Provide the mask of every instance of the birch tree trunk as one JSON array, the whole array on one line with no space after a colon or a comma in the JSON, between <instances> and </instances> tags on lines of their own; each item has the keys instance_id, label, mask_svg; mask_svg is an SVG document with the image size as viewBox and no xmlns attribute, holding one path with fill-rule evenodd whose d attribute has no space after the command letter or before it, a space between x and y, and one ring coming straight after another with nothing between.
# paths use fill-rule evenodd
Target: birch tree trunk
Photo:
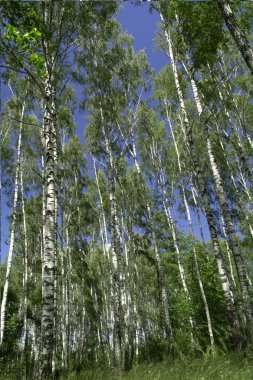
<instances>
[{"instance_id":1,"label":"birch tree trunk","mask_svg":"<svg viewBox=\"0 0 253 380\"><path fill-rule=\"evenodd\" d=\"M197 216L200 233L201 239L206 255L207 260L209 259L208 252L208 251L204 237L203 228L201 220L199 206L197 200L198 198L199 203L201 203L200 198L199 200L198 194L195 188L193 182L191 174L189 179L191 190L192 196L197 213Z\"/></svg>"},{"instance_id":2,"label":"birch tree trunk","mask_svg":"<svg viewBox=\"0 0 253 380\"><path fill-rule=\"evenodd\" d=\"M144 183L143 182L142 176L139 164L137 159L137 155L134 137L132 139L132 148L131 152L137 172L142 182L143 189L146 203L146 207L150 224L153 243L154 245L154 250L155 254L158 273L159 288L161 296L163 312L164 314L165 329L165 333L168 345L169 353L172 354L173 336L169 311L168 295L167 290L165 284L165 279L164 272L157 243L157 239L155 231L151 209L147 196Z\"/></svg>"},{"instance_id":3,"label":"birch tree trunk","mask_svg":"<svg viewBox=\"0 0 253 380\"><path fill-rule=\"evenodd\" d=\"M198 281L199 286L203 302L206 315L208 330L211 347L212 351L214 351L214 337L211 319L208 303L205 292L202 279L197 257L195 240L192 222L190 210L186 195L184 183L182 178L181 187L182 187L183 201L185 206L187 219L193 248L193 252L195 267L197 275ZM173 143L175 147L178 165L180 175L182 175L182 169L179 151L174 133L172 124L169 119L169 115L166 100L165 101L165 105L167 118L170 125ZM164 184L164 180L160 181ZM193 194L193 190L191 189Z\"/></svg>"},{"instance_id":4,"label":"birch tree trunk","mask_svg":"<svg viewBox=\"0 0 253 380\"><path fill-rule=\"evenodd\" d=\"M55 345L55 249L55 207L56 201L55 178L55 160L54 149L56 136L55 135L56 126L55 103L55 91L49 78L45 82L44 117L44 130L45 152L45 190L46 194L45 207L45 218L44 222L45 238L45 243L43 255L43 267L42 290L42 314L41 337L41 372L40 377L43 379L51 376L53 371L52 367L53 353Z\"/></svg>"},{"instance_id":5,"label":"birch tree trunk","mask_svg":"<svg viewBox=\"0 0 253 380\"><path fill-rule=\"evenodd\" d=\"M114 164L111 155L110 156L109 183L110 211L111 213L111 223L110 230L111 228L112 253L114 265L113 266L114 271L113 275L114 299L114 329L113 327L114 335L114 349L116 362L120 367L122 364L123 332L122 309L122 286L121 282L122 270L122 262L120 245L120 241L117 220L117 211L115 193L115 173Z\"/></svg>"},{"instance_id":6,"label":"birch tree trunk","mask_svg":"<svg viewBox=\"0 0 253 380\"><path fill-rule=\"evenodd\" d=\"M238 239L235 233L234 226L229 210L226 200L225 194L220 174L212 151L211 141L208 138L207 144L210 160L216 186L219 202L224 220L225 224L225 229L228 236L229 241L229 245L233 253L234 258L237 270L237 274L239 279L240 286L242 294L245 311L249 325L252 329L253 323L253 318L252 307L246 272L245 264L241 252L239 245Z\"/></svg>"},{"instance_id":7,"label":"birch tree trunk","mask_svg":"<svg viewBox=\"0 0 253 380\"><path fill-rule=\"evenodd\" d=\"M227 27L235 42L252 75L253 73L253 51L250 45L249 41L246 36L241 29L237 22L234 14L227 0L217 0L217 4L221 12Z\"/></svg>"},{"instance_id":8,"label":"birch tree trunk","mask_svg":"<svg viewBox=\"0 0 253 380\"><path fill-rule=\"evenodd\" d=\"M242 210L244 210L245 207L241 199L240 198L240 193L235 179L233 175L231 175L232 180L234 188L235 191L239 200L238 202ZM253 239L253 225L252 227L251 222L247 213L247 211L244 212L244 217L245 217L250 234L252 239Z\"/></svg>"},{"instance_id":9,"label":"birch tree trunk","mask_svg":"<svg viewBox=\"0 0 253 380\"><path fill-rule=\"evenodd\" d=\"M159 288L161 296L162 303L162 307L164 315L165 335L168 345L169 355L174 354L172 353L173 347L173 335L170 318L168 299L168 295L167 290L165 284L165 280L163 267L161 261L160 254L158 249L157 240L151 209L146 192L144 180L143 180L140 167L137 158L137 154L135 140L134 136L132 134L132 146L129 145L126 138L125 138L119 125L118 124L118 128L123 139L125 144L134 160L134 164L136 168L137 172L142 184L146 205L146 209L148 214L148 218L150 223L152 239L153 241L157 267L158 274Z\"/></svg>"},{"instance_id":10,"label":"birch tree trunk","mask_svg":"<svg viewBox=\"0 0 253 380\"><path fill-rule=\"evenodd\" d=\"M54 291L54 299L55 321L54 319L55 332L54 349L52 363L52 370L54 374L57 370L58 364L57 360L57 356L58 336L60 335L58 329L59 328L58 321L58 295L57 291L59 279L58 264L58 256L59 256L57 240L58 236L58 187L55 179L54 188L55 195L54 200L55 204L54 205L54 221L55 227L54 225L55 243L55 268ZM58 142L58 135L55 123L52 124L53 144L54 168L54 178L57 178L58 154L58 150L57 146ZM55 95L52 104L54 110L54 114L56 114L55 103ZM64 277L62 277L63 282Z\"/></svg>"},{"instance_id":11,"label":"birch tree trunk","mask_svg":"<svg viewBox=\"0 0 253 380\"><path fill-rule=\"evenodd\" d=\"M61 364L63 372L67 371L68 367L68 348L67 331L68 327L67 322L67 274L65 269L66 263L67 252L69 248L68 246L64 247L62 243L59 252L61 268ZM66 218L65 217L64 212L62 215L62 231L65 226L64 222Z\"/></svg>"},{"instance_id":12,"label":"birch tree trunk","mask_svg":"<svg viewBox=\"0 0 253 380\"><path fill-rule=\"evenodd\" d=\"M158 179L158 185L160 188L160 192L162 196L162 201L164 210L169 228L171 231L173 242L173 243L176 253L178 265L181 281L187 302L191 305L191 299L190 295L186 281L186 277L184 267L183 261L177 242L176 230L174 224L172 217L168 199L167 200L166 192L164 186L164 178L163 180L161 173L160 175L160 179ZM191 327L191 340L194 341L193 335L193 331L195 323L194 319L190 313L189 319L189 323ZM159 169L157 167L157 173Z\"/></svg>"},{"instance_id":13,"label":"birch tree trunk","mask_svg":"<svg viewBox=\"0 0 253 380\"><path fill-rule=\"evenodd\" d=\"M27 288L28 282L28 247L27 228L26 217L24 197L23 173L23 169L21 165L20 172L20 185L21 201L22 209L23 227L24 249L24 258L23 281L23 318L24 322L23 327L23 355L25 358L25 367L26 377L27 375L27 369L28 362L27 364L28 346L27 348L28 342L28 320L27 316L28 300Z\"/></svg>"},{"instance_id":14,"label":"birch tree trunk","mask_svg":"<svg viewBox=\"0 0 253 380\"><path fill-rule=\"evenodd\" d=\"M242 174L241 168L242 166L243 171L246 175L249 182L251 183L252 171L249 166L246 157L247 153L245 151L238 128L234 123L230 114L226 106L226 104L224 104L223 107L226 115L236 139L237 144L234 144L232 138L232 144L236 146L235 147L238 165L239 170ZM222 102L224 103L224 98L220 89L218 87L218 90L219 96ZM222 133L223 132L227 137L227 133L224 131L222 131L218 124L219 123L216 123L218 131ZM246 192L248 192L247 185L246 187ZM234 98L233 97L230 93L230 97ZM222 140L221 143L222 145ZM252 198L251 201L252 203Z\"/></svg>"},{"instance_id":15,"label":"birch tree trunk","mask_svg":"<svg viewBox=\"0 0 253 380\"><path fill-rule=\"evenodd\" d=\"M101 240L102 238L103 255L107 263L110 259L109 253L108 236L107 229L106 216L104 206L103 198L100 186L99 179L96 166L95 158L92 156L93 163L96 182L98 191L100 206L101 217L100 218ZM110 326L112 329L114 319L113 314L113 308L110 308L110 305L113 305L112 297L113 295L109 292L107 295L105 290L105 312L107 321L109 321L109 316L111 312L111 324L106 326L107 332L106 336L107 336L109 346L112 351L114 350L113 346L112 341L109 336L110 334ZM109 272L109 289L113 289L113 282L111 270ZM108 355L108 361L110 366L110 355Z\"/></svg>"},{"instance_id":16,"label":"birch tree trunk","mask_svg":"<svg viewBox=\"0 0 253 380\"><path fill-rule=\"evenodd\" d=\"M98 176L96 166L95 159L96 158L92 157L93 161L94 170L97 186L99 197L101 212L102 216L101 231L103 248L104 256L109 258L108 253L108 237L107 230L106 219L105 210L103 204L103 199L102 194L100 188Z\"/></svg>"},{"instance_id":17,"label":"birch tree trunk","mask_svg":"<svg viewBox=\"0 0 253 380\"><path fill-rule=\"evenodd\" d=\"M113 336L114 358L115 362L118 367L121 367L122 363L122 349L124 345L123 339L124 335L123 331L122 304L122 254L120 240L119 224L117 214L116 193L115 195L116 187L116 173L115 164L111 149L110 143L106 129L102 108L100 108L102 133L104 138L108 163L109 181L109 189L110 209L111 223L110 227L111 235L112 262L113 266L113 315Z\"/></svg>"},{"instance_id":18,"label":"birch tree trunk","mask_svg":"<svg viewBox=\"0 0 253 380\"><path fill-rule=\"evenodd\" d=\"M169 30L165 29L165 38L168 45L168 54L170 58L174 76L175 84L180 106L186 138L187 145L188 145L197 179L198 186L203 203L208 224L212 243L222 287L227 307L230 326L237 325L237 318L234 303L234 299L229 279L226 270L219 243L217 231L215 225L214 217L209 198L203 174L199 162L195 146L192 135L192 128L189 122L184 102L183 95L180 84L171 41ZM162 14L160 14L161 20L164 21Z\"/></svg>"},{"instance_id":19,"label":"birch tree trunk","mask_svg":"<svg viewBox=\"0 0 253 380\"><path fill-rule=\"evenodd\" d=\"M237 236L236 235L232 219L226 199L225 193L221 177L218 166L215 159L213 152L212 144L209 136L208 127L207 123L205 123L204 130L204 134L206 139L207 145L207 150L210 163L212 171L214 177L215 185L221 210L224 221L224 225L226 233L228 237L229 245L234 257L235 262L243 300L247 321L251 330L253 326L253 316L251 299L249 290L245 264L240 248ZM199 116L201 116L203 110L201 102L199 96L197 87L195 81L193 77L191 77L191 82Z\"/></svg>"},{"instance_id":20,"label":"birch tree trunk","mask_svg":"<svg viewBox=\"0 0 253 380\"><path fill-rule=\"evenodd\" d=\"M191 240L192 240L193 249L194 261L200 290L204 306L207 322L209 336L212 352L214 352L214 337L211 319L208 303L205 292L204 288L200 269L197 257L195 239L194 235L192 222L189 205L184 190L183 194L183 198L186 210L186 213L189 226Z\"/></svg>"},{"instance_id":21,"label":"birch tree trunk","mask_svg":"<svg viewBox=\"0 0 253 380\"><path fill-rule=\"evenodd\" d=\"M236 116L238 120L239 127L240 127L244 134L244 136L247 140L252 151L253 149L253 142L248 130L248 129L243 120L243 118L238 105L238 101L234 95L233 92L230 81L229 80L229 74L227 70L226 65L224 61L224 57L221 55L220 63L219 64L220 70L225 78L226 78L225 84L222 85L223 89L230 100L232 101L233 105L233 109L235 112ZM221 85L221 83L218 84Z\"/></svg>"},{"instance_id":22,"label":"birch tree trunk","mask_svg":"<svg viewBox=\"0 0 253 380\"><path fill-rule=\"evenodd\" d=\"M234 189L237 195L237 201L241 208L241 210L244 214L245 219L246 219L249 230L251 237L253 237L253 229L250 222L247 212L245 211L245 207L241 199L241 196L239 191L238 186L234 177L230 162L229 161L226 154L226 150L222 141L221 139L220 141L220 145L222 150L224 154L224 158L226 162L227 166L230 170L230 174L232 181ZM253 203L252 198L248 188L247 187L245 178L242 173L239 166L239 172L241 180L242 186L243 184L243 189L248 198L252 205ZM224 235L227 236L227 234L225 230L225 224L223 219L222 224L224 232ZM220 129L218 125L217 124L217 129L220 134Z\"/></svg>"},{"instance_id":23,"label":"birch tree trunk","mask_svg":"<svg viewBox=\"0 0 253 380\"><path fill-rule=\"evenodd\" d=\"M7 264L6 273L3 292L1 305L0 326L0 345L3 343L5 324L6 306L8 293L10 276L12 263L14 244L16 221L17 203L18 197L19 183L20 177L21 155L22 143L23 121L25 108L25 104L23 102L20 115L19 132L17 152L17 157L15 177L14 190L13 208L12 217L12 221L10 229L10 240L7 260Z\"/></svg>"}]
</instances>

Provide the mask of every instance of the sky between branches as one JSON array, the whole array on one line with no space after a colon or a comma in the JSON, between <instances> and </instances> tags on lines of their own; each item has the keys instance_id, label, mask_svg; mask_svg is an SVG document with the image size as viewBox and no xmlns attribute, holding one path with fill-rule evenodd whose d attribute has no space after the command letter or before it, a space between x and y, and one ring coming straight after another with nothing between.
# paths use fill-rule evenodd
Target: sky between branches
<instances>
[{"instance_id":1,"label":"sky between branches","mask_svg":"<svg viewBox=\"0 0 253 380\"><path fill-rule=\"evenodd\" d=\"M140 6L135 6L129 1L124 1L118 14L117 19L122 26L124 32L128 33L134 37L134 48L136 52L142 49L145 49L150 66L158 73L162 67L168 64L168 58L165 53L160 51L155 45L155 41L154 40L159 30L159 15L155 12L150 13L149 9L150 5L149 2L145 2ZM3 188L2 195L1 236L1 242L2 262L5 261L8 251L9 246L8 243L9 237L8 220L8 216L11 210L7 207L5 194ZM86 113L77 109L74 115L74 119L77 126L77 130L76 132L82 142L84 141L84 129L87 124ZM8 88L2 84L2 89L1 93L2 99L2 106L11 95L11 94ZM186 228L187 222L179 219L174 214L174 220L178 222L178 227L188 232ZM209 238L205 220L203 218L204 231L205 237ZM78 94L80 91L75 83L73 85L77 93L77 104L78 102ZM198 238L199 233L196 229L195 233ZM193 216L193 225L196 222Z\"/></svg>"}]
</instances>

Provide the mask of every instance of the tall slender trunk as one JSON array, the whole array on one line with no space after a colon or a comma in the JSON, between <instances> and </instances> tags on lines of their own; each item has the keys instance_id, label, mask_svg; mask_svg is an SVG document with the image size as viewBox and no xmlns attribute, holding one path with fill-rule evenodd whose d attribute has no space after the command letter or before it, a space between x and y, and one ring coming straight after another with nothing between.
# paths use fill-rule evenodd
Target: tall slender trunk
<instances>
[{"instance_id":1,"label":"tall slender trunk","mask_svg":"<svg viewBox=\"0 0 253 380\"><path fill-rule=\"evenodd\" d=\"M232 143L235 147L238 164L239 171L241 172L241 166L243 171L247 177L248 180L251 184L252 171L248 164L246 157L246 154L238 129L234 123L228 110L226 106L226 104L224 104L223 107L228 120L234 134L235 135L236 143L233 143L233 139L231 139ZM220 89L218 87L218 90L219 96L222 102L224 103L224 98ZM221 129L217 122L217 128L220 133ZM225 130L223 134L226 134ZM246 189L248 191L247 186Z\"/></svg>"},{"instance_id":2,"label":"tall slender trunk","mask_svg":"<svg viewBox=\"0 0 253 380\"><path fill-rule=\"evenodd\" d=\"M92 157L93 161L94 170L97 187L99 196L100 205L102 217L101 220L102 221L101 226L101 233L102 237L103 249L104 256L109 258L108 253L108 237L107 230L106 219L105 210L103 204L103 199L99 183L99 181L96 166L95 159L96 158Z\"/></svg>"},{"instance_id":3,"label":"tall slender trunk","mask_svg":"<svg viewBox=\"0 0 253 380\"><path fill-rule=\"evenodd\" d=\"M110 214L111 220L110 224L111 238L112 263L113 277L113 316L113 343L115 364L119 367L122 365L122 349L124 345L123 321L122 298L122 253L120 241L120 236L117 212L116 193L116 174L115 161L113 157L109 139L105 124L102 107L100 110L101 116L101 123L103 136L105 141L106 151L108 161L109 183Z\"/></svg>"},{"instance_id":4,"label":"tall slender trunk","mask_svg":"<svg viewBox=\"0 0 253 380\"><path fill-rule=\"evenodd\" d=\"M177 259L180 277L184 293L185 293L185 297L189 305L191 305L191 299L188 287L186 281L186 277L183 260L178 246L176 233L176 229L172 218L171 211L169 205L169 201L167 198L165 189L164 180L161 174L160 173L160 178L158 180L158 185L160 189L160 192L162 196L162 201L165 214L167 220L168 226L171 231L174 248L176 252ZM189 319L189 323L191 327L191 340L194 341L193 334L194 324L196 323L190 312ZM157 167L157 171L161 169L158 169Z\"/></svg>"},{"instance_id":5,"label":"tall slender trunk","mask_svg":"<svg viewBox=\"0 0 253 380\"><path fill-rule=\"evenodd\" d=\"M192 241L194 261L200 290L203 302L206 315L208 330L210 342L212 350L214 350L214 337L211 319L208 303L205 292L204 288L201 274L197 257L195 240L192 222L190 210L186 194L184 183L182 178L181 184L183 197L183 201L185 206L187 219L189 227L191 240ZM180 175L182 176L182 169L179 150L177 144L172 124L169 119L169 114L167 104L165 99L165 105L167 118L170 125L173 143L176 151L178 166ZM195 200L194 192L192 188L191 189ZM202 237L203 241L204 241L203 235ZM196 205L196 199L195 202ZM191 185L191 180L190 183Z\"/></svg>"},{"instance_id":6,"label":"tall slender trunk","mask_svg":"<svg viewBox=\"0 0 253 380\"><path fill-rule=\"evenodd\" d=\"M70 248L67 246L65 247L63 243L63 236L62 239L62 243L59 249L60 262L61 268L61 364L63 372L67 371L68 365L68 351L67 330L68 328L67 321L67 271L65 270L66 266L66 262L67 250ZM62 232L65 226L65 220L66 220L64 212L62 212Z\"/></svg>"},{"instance_id":7,"label":"tall slender trunk","mask_svg":"<svg viewBox=\"0 0 253 380\"><path fill-rule=\"evenodd\" d=\"M244 121L239 108L238 105L238 101L235 96L234 96L232 87L229 79L229 75L227 71L223 56L221 54L220 65L219 63L220 71L222 72L224 80L225 86L223 83L223 89L233 104L233 110L234 110L237 117L238 122L239 126L243 132L244 133L244 137L246 138L251 149L252 151L253 149L253 142L251 137L249 134L248 129ZM219 84L221 85L221 81Z\"/></svg>"},{"instance_id":8,"label":"tall slender trunk","mask_svg":"<svg viewBox=\"0 0 253 380\"><path fill-rule=\"evenodd\" d=\"M121 254L119 232L118 227L117 214L117 210L115 192L115 170L113 160L110 153L109 184L110 209L111 215L111 225L110 227L111 231L112 253L114 265L113 266L113 272L114 302L114 329L113 327L114 335L114 346L115 358L118 365L122 365L123 332L122 307L122 283L121 279L122 273L122 259Z\"/></svg>"},{"instance_id":9,"label":"tall slender trunk","mask_svg":"<svg viewBox=\"0 0 253 380\"><path fill-rule=\"evenodd\" d=\"M237 22L234 14L227 0L217 0L217 4L221 12L227 27L235 42L237 46L252 75L253 73L253 51L251 47L248 39L242 30Z\"/></svg>"},{"instance_id":10,"label":"tall slender trunk","mask_svg":"<svg viewBox=\"0 0 253 380\"><path fill-rule=\"evenodd\" d=\"M209 337L212 351L214 351L214 337L211 319L208 303L205 292L202 279L201 273L198 262L196 248L195 239L194 235L192 222L189 205L184 190L183 194L183 198L186 210L186 213L188 222L193 249L193 253L195 266L196 271L200 290L204 306L207 322Z\"/></svg>"},{"instance_id":11,"label":"tall slender trunk","mask_svg":"<svg viewBox=\"0 0 253 380\"><path fill-rule=\"evenodd\" d=\"M233 253L242 294L245 311L247 318L248 322L252 329L253 325L253 317L251 300L249 291L248 287L248 283L246 273L245 263L241 252L237 236L236 235L232 219L226 199L220 174L213 153L210 139L208 139L207 144L211 167L213 172L218 198L225 224L225 229L228 236L229 241L229 245Z\"/></svg>"},{"instance_id":12,"label":"tall slender trunk","mask_svg":"<svg viewBox=\"0 0 253 380\"><path fill-rule=\"evenodd\" d=\"M30 359L33 366L33 368L31 368L31 375L35 378L39 377L37 375L39 372L38 363L39 365L39 359L38 361L39 355L39 347L38 340L39 334L38 329L36 325L36 323L32 323L29 328L30 328L31 340L31 359Z\"/></svg>"},{"instance_id":13,"label":"tall slender trunk","mask_svg":"<svg viewBox=\"0 0 253 380\"><path fill-rule=\"evenodd\" d=\"M215 225L214 215L211 206L206 185L199 161L192 134L192 127L189 122L184 102L183 94L181 88L173 51L169 30L165 29L165 36L168 47L168 54L170 58L178 97L179 100L181 113L183 117L183 122L186 138L195 172L200 194L202 199L209 228L211 239L216 260L220 279L227 308L229 321L231 326L237 324L237 320L233 296L229 279L226 270L219 242L217 231ZM162 22L164 17L160 14Z\"/></svg>"},{"instance_id":14,"label":"tall slender trunk","mask_svg":"<svg viewBox=\"0 0 253 380\"><path fill-rule=\"evenodd\" d=\"M200 212L200 208L198 203L197 200L197 198L200 203L200 200L198 196L198 194L193 183L192 176L190 175L189 181L190 183L191 191L194 204L197 214L198 223L200 232L201 239L206 255L207 260L209 259L208 252L208 251L204 237L203 228L201 220Z\"/></svg>"},{"instance_id":15,"label":"tall slender trunk","mask_svg":"<svg viewBox=\"0 0 253 380\"><path fill-rule=\"evenodd\" d=\"M27 315L28 303L28 296L27 292L28 278L28 247L27 228L26 217L24 197L23 171L23 169L21 165L20 172L20 184L21 202L22 208L23 228L24 250L24 255L23 284L23 318L24 322L23 327L23 351L22 355L25 359L25 372L27 376L27 368L28 362L27 364L28 346L27 348L28 342L28 319Z\"/></svg>"},{"instance_id":16,"label":"tall slender trunk","mask_svg":"<svg viewBox=\"0 0 253 380\"><path fill-rule=\"evenodd\" d=\"M240 165L239 167L239 171L238 169L239 173L238 172L239 176L239 180L243 188L244 192L246 195L251 205L251 211L253 206L253 201L252 194L250 190L247 185L247 181L244 175L241 170Z\"/></svg>"},{"instance_id":17,"label":"tall slender trunk","mask_svg":"<svg viewBox=\"0 0 253 380\"><path fill-rule=\"evenodd\" d=\"M0 345L2 344L4 335L5 326L6 306L8 293L10 276L12 264L13 253L16 222L17 203L19 186L20 174L21 156L22 142L23 122L25 107L25 102L22 105L20 116L19 132L17 153L17 157L15 177L14 190L13 208L12 217L12 221L10 229L10 239L8 255L7 260L7 264L5 280L3 292L1 305L0 326Z\"/></svg>"},{"instance_id":18,"label":"tall slender trunk","mask_svg":"<svg viewBox=\"0 0 253 380\"><path fill-rule=\"evenodd\" d=\"M66 272L66 280L65 285L66 283L65 296L65 308L66 306L65 315L66 336L67 352L67 360L66 358L67 367L68 369L69 361L69 357L68 353L70 349L70 319L71 313L70 315L71 302L73 291L73 287L71 279L72 269L72 264L70 247L69 242L69 232L68 227L69 221L67 215L66 217L67 221L66 236L66 265L68 269Z\"/></svg>"},{"instance_id":19,"label":"tall slender trunk","mask_svg":"<svg viewBox=\"0 0 253 380\"><path fill-rule=\"evenodd\" d=\"M51 82L48 78L45 82L44 115L44 129L45 151L45 193L46 191L44 228L45 230L45 243L43 255L43 267L42 290L42 314L41 337L41 379L51 377L53 369L52 367L53 355L55 344L55 249L55 205L56 201L55 180L55 170L54 143L56 138L55 133L56 128L55 101L55 91Z\"/></svg>"},{"instance_id":20,"label":"tall slender trunk","mask_svg":"<svg viewBox=\"0 0 253 380\"><path fill-rule=\"evenodd\" d=\"M100 219L101 241L102 239L103 254L107 264L110 260L108 241L108 236L106 218L103 199L98 176L95 159L92 155L95 176L97 187L99 197L100 209L101 216ZM107 335L108 345L113 352L113 348L112 339L110 339L110 329L113 325L113 309L109 306L113 304L112 295L109 290L108 295L105 289L105 312L107 321L109 320L109 316L111 312L111 326L107 324L106 328L107 330L106 337ZM109 289L112 289L113 283L112 274L110 269L109 274ZM108 361L110 366L110 355L108 355Z\"/></svg>"},{"instance_id":21,"label":"tall slender trunk","mask_svg":"<svg viewBox=\"0 0 253 380\"><path fill-rule=\"evenodd\" d=\"M54 348L52 362L52 372L54 373L57 371L58 367L57 349L58 345L58 336L60 335L58 331L59 327L58 322L58 291L57 293L59 280L58 256L59 256L57 240L58 236L58 185L56 180L57 176L58 156L58 149L57 145L59 140L55 123L52 124L53 142L54 170L55 185L54 189L55 193L54 204L54 219L55 251L55 268L54 291L54 306L55 314L54 321L55 333ZM55 107L55 98L52 103L55 112L56 112Z\"/></svg>"},{"instance_id":22,"label":"tall slender trunk","mask_svg":"<svg viewBox=\"0 0 253 380\"><path fill-rule=\"evenodd\" d=\"M224 158L226 162L227 166L230 170L230 174L234 188L235 191L237 195L237 201L241 207L241 211L243 212L249 228L249 231L251 235L252 238L253 236L253 229L250 222L248 215L246 211L244 213L245 208L243 203L242 202L240 192L239 192L237 184L233 174L233 170L229 161L226 154L226 150L222 141L221 139L220 141L220 145L222 149ZM241 176L241 182L243 185L243 189L248 198L251 203L252 204L253 204L251 195L248 190L249 190L247 187L245 178L239 168L240 178ZM225 230L225 225L223 221L223 225L224 235L228 235L227 234ZM220 132L220 129L218 125L216 125L217 127L218 132Z\"/></svg>"},{"instance_id":23,"label":"tall slender trunk","mask_svg":"<svg viewBox=\"0 0 253 380\"><path fill-rule=\"evenodd\" d=\"M233 175L231 175L231 178L233 183L234 189L237 195L239 201L238 202L240 206L242 211L245 209L245 206L240 198L240 193L238 187L238 186L235 179ZM251 237L253 240L253 227L249 218L249 217L246 210L244 213L244 214Z\"/></svg>"},{"instance_id":24,"label":"tall slender trunk","mask_svg":"<svg viewBox=\"0 0 253 380\"><path fill-rule=\"evenodd\" d=\"M205 123L204 130L204 134L206 139L207 145L207 150L212 172L214 177L215 185L222 214L224 221L224 225L226 233L228 237L229 246L233 254L236 266L239 281L242 294L245 311L250 328L251 330L253 327L253 314L250 294L249 290L245 264L241 251L239 244L238 239L235 232L234 225L229 209L226 199L225 193L222 180L217 163L214 156L211 139L209 135L207 122ZM201 102L199 96L197 87L195 81L193 77L191 77L191 82L199 116L201 116L203 110Z\"/></svg>"},{"instance_id":25,"label":"tall slender trunk","mask_svg":"<svg viewBox=\"0 0 253 380\"><path fill-rule=\"evenodd\" d=\"M1 128L0 133L0 265L2 265L2 154L3 140L4 142L3 135L3 128ZM2 99L1 87L0 90L0 113L2 114ZM0 316L0 346L1 344L1 314ZM2 303L2 295L0 292L0 303ZM0 38L1 36L1 30L0 32ZM0 273L2 276L1 270Z\"/></svg>"},{"instance_id":26,"label":"tall slender trunk","mask_svg":"<svg viewBox=\"0 0 253 380\"><path fill-rule=\"evenodd\" d=\"M232 262L231 257L232 252L231 251L228 243L228 239L225 226L224 220L222 214L221 215L221 219L222 229L224 237L226 247L228 262L229 262L230 274L234 288L235 290L236 288L236 284L234 276L234 271Z\"/></svg>"},{"instance_id":27,"label":"tall slender trunk","mask_svg":"<svg viewBox=\"0 0 253 380\"><path fill-rule=\"evenodd\" d=\"M139 271L137 263L137 256L138 255L134 254L134 274L133 272L134 285L133 294L134 292L133 307L134 314L135 332L135 357L137 358L139 355L140 333L141 333L140 319L137 308L137 299L139 294L139 300L138 304L140 309L143 310L144 306L143 293L141 287L137 285L140 284L140 280ZM149 335L147 325L147 319L144 313L142 319L142 323L144 335L144 340L147 357L147 360L150 361L149 348ZM133 232L132 227L129 233L133 251L135 253L137 247L135 246Z\"/></svg>"},{"instance_id":28,"label":"tall slender trunk","mask_svg":"<svg viewBox=\"0 0 253 380\"><path fill-rule=\"evenodd\" d=\"M121 235L121 244L123 248L124 267L122 289L122 306L124 317L124 342L123 361L125 369L129 369L130 359L130 333L129 335L130 329L130 306L132 303L132 298L129 289L130 283L129 262L130 258L129 251L129 238L127 230L125 227L125 223L124 216L122 209L121 208L120 218L121 232L120 237ZM124 200L124 194L121 190L122 198Z\"/></svg>"},{"instance_id":29,"label":"tall slender trunk","mask_svg":"<svg viewBox=\"0 0 253 380\"><path fill-rule=\"evenodd\" d=\"M142 183L145 199L149 222L150 222L151 232L153 242L158 274L159 288L161 296L163 312L164 313L165 333L166 338L168 345L169 352L171 353L172 349L173 341L173 335L169 311L168 294L165 284L165 280L164 271L161 260L160 254L158 249L157 240L151 209L146 192L145 185L142 176L138 160L137 159L137 155L134 136L132 139L132 147L131 151L135 166L140 179Z\"/></svg>"}]
</instances>

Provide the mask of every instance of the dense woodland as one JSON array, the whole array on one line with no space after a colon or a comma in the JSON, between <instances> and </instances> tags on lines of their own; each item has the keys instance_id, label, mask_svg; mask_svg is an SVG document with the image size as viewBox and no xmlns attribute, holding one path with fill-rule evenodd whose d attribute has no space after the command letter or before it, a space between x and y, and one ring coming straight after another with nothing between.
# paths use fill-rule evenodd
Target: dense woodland
<instances>
[{"instance_id":1,"label":"dense woodland","mask_svg":"<svg viewBox=\"0 0 253 380\"><path fill-rule=\"evenodd\" d=\"M10 211L9 222L8 255L2 258L0 285L1 316L0 321L0 372L4 379L31 379L72 378L89 379L81 373L88 368L108 368L116 379L137 365L165 361L171 368L181 358L234 354L252 360L253 336L252 282L253 278L253 198L252 175L253 145L253 43L252 39L253 1L226 0L200 1L160 0L149 2L150 12L158 12L161 22L155 45L168 56L167 64L158 74L149 64L145 51L134 51L132 37L124 32L116 18L122 1L1 1L0 13L1 23L1 81L12 95L1 107L1 185ZM79 108L88 121L76 126L73 114ZM145 5L140 1L132 1L132 10ZM77 130L84 134L84 142L78 135Z\"/></svg>"}]
</instances>

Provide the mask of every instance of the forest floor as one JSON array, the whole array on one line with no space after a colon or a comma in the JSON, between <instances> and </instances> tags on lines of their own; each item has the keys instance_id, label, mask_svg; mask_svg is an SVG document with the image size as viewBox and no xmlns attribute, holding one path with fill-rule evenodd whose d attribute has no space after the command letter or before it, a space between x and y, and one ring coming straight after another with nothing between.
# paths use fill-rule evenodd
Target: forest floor
<instances>
[{"instance_id":1,"label":"forest floor","mask_svg":"<svg viewBox=\"0 0 253 380\"><path fill-rule=\"evenodd\" d=\"M253 380L253 360L244 358L239 355L217 355L214 357L210 357L210 355L205 355L201 358L195 359L184 358L178 359L172 364L165 363L165 362L147 365L142 364L134 366L134 368L128 372L120 375L116 374L109 370L96 369L83 371L80 375L71 374L68 378L68 380L217 380L221 379L240 380Z\"/></svg>"},{"instance_id":2,"label":"forest floor","mask_svg":"<svg viewBox=\"0 0 253 380\"><path fill-rule=\"evenodd\" d=\"M253 355L251 353L246 357L241 354L230 354L218 353L212 356L210 352L199 357L182 356L171 363L165 361L151 364L144 363L140 364L135 364L129 372L117 373L111 369L101 368L85 369L78 375L74 372L68 375L62 375L59 380L253 380ZM21 379L20 371L5 373L0 368L0 380L12 380ZM23 380L26 380L23 375Z\"/></svg>"}]
</instances>

